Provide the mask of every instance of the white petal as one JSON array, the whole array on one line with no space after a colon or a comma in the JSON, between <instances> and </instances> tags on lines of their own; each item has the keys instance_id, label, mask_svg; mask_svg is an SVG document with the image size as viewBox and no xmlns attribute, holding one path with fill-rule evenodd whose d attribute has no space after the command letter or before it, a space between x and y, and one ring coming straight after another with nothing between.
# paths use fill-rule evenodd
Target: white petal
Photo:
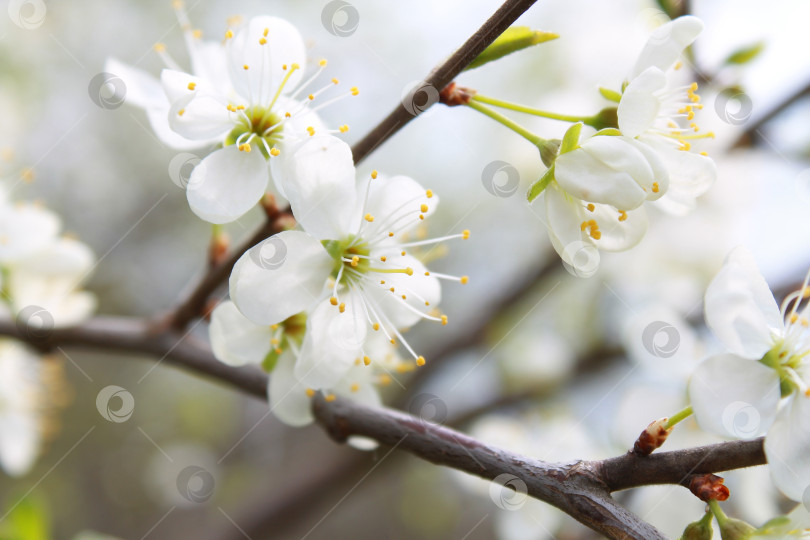
<instances>
[{"instance_id":1,"label":"white petal","mask_svg":"<svg viewBox=\"0 0 810 540\"><path fill-rule=\"evenodd\" d=\"M714 182L717 176L716 165L711 158L692 152L678 150L673 147L652 143L653 148L657 150L669 173L670 183L665 195L657 205L671 214L683 215L695 207L695 199L706 192ZM642 138L643 142L647 142L646 138Z\"/></svg>"},{"instance_id":2,"label":"white petal","mask_svg":"<svg viewBox=\"0 0 810 540\"><path fill-rule=\"evenodd\" d=\"M41 277L54 277L77 278L82 277L90 271L96 262L95 256L90 248L85 244L77 240L66 237L56 239L21 261L15 267L30 275L35 274Z\"/></svg>"},{"instance_id":3,"label":"white petal","mask_svg":"<svg viewBox=\"0 0 810 540\"><path fill-rule=\"evenodd\" d=\"M287 21L275 17L259 16L254 18L227 43L230 77L235 89L241 96L248 98L253 105L268 106L285 76L293 64L298 64L301 68L292 75L284 89L288 92L293 89L301 79L303 69L307 68L305 45L297 29ZM263 46L259 41L263 39L267 40ZM287 65L288 69L284 70L283 65Z\"/></svg>"},{"instance_id":4,"label":"white petal","mask_svg":"<svg viewBox=\"0 0 810 540\"><path fill-rule=\"evenodd\" d=\"M255 323L269 325L281 322L289 317L305 310L317 300L333 267L333 261L319 241L301 231L284 231L269 238L249 250L237 261L230 278L230 296L242 313Z\"/></svg>"},{"instance_id":5,"label":"white petal","mask_svg":"<svg viewBox=\"0 0 810 540\"><path fill-rule=\"evenodd\" d=\"M398 252L384 251L373 251L370 256L378 262L373 263L382 268L411 268L414 272L410 276L403 273L397 273L381 275L382 279L376 280L364 289L372 296L375 307L375 311L380 312L392 325L398 329L410 327L423 318L416 312L425 313L439 304L441 297L441 287L438 279L432 276L426 276L427 268L417 259L409 255L401 256ZM388 255L386 263L379 262L379 256L382 252ZM385 285L379 282L385 280ZM407 296L403 301L402 295ZM393 286L394 292L390 290ZM429 306L424 303L428 302Z\"/></svg>"},{"instance_id":6,"label":"white petal","mask_svg":"<svg viewBox=\"0 0 810 540\"><path fill-rule=\"evenodd\" d=\"M621 137L607 136L596 136L586 140L580 148L559 156L555 163L555 177L561 188L575 197L587 201L608 204L620 209L627 210L640 206L645 200L647 195L641 186L652 183L653 173L643 154Z\"/></svg>"},{"instance_id":7,"label":"white petal","mask_svg":"<svg viewBox=\"0 0 810 540\"><path fill-rule=\"evenodd\" d=\"M147 109L147 118L156 136L162 144L176 150L191 150L198 149L216 142L221 142L222 137L220 135L209 139L191 140L181 136L173 130L169 124L168 118L169 112L169 105L167 101L162 107L158 107Z\"/></svg>"},{"instance_id":8,"label":"white petal","mask_svg":"<svg viewBox=\"0 0 810 540\"><path fill-rule=\"evenodd\" d=\"M218 93L225 95L229 94L230 87L226 50L221 42L209 41L202 41L194 37L192 32L185 32L187 46L194 75L214 86Z\"/></svg>"},{"instance_id":9,"label":"white petal","mask_svg":"<svg viewBox=\"0 0 810 540\"><path fill-rule=\"evenodd\" d=\"M585 211L581 202L565 195L553 182L544 192L547 226L549 230L549 237L553 246L564 262L577 270L577 274L584 277L594 274L599 266L600 258L598 250L593 240L581 230L581 223L585 220L583 215Z\"/></svg>"},{"instance_id":10,"label":"white petal","mask_svg":"<svg viewBox=\"0 0 810 540\"><path fill-rule=\"evenodd\" d=\"M272 331L268 325L257 325L245 317L232 301L226 301L219 304L212 312L209 334L212 350L216 358L227 365L238 366L249 364L261 364L271 348Z\"/></svg>"},{"instance_id":11,"label":"white petal","mask_svg":"<svg viewBox=\"0 0 810 540\"><path fill-rule=\"evenodd\" d=\"M667 193L671 186L671 173L666 161L661 153L655 148L639 140L626 138L623 138L643 155L652 171L652 175L648 180L644 177L636 177L635 179L645 191L647 201L654 201L659 199Z\"/></svg>"},{"instance_id":12,"label":"white petal","mask_svg":"<svg viewBox=\"0 0 810 540\"><path fill-rule=\"evenodd\" d=\"M386 225L397 224L395 232L401 234L412 229L422 222L420 215L428 216L434 212L439 202L438 196L427 197L427 190L414 180L405 176L384 177L380 176L370 182L367 201L363 209L363 200L358 200L357 218L362 218L367 212L376 218L374 223L364 225L364 236L369 237L376 236L375 231L383 232ZM422 212L423 205L428 209Z\"/></svg>"},{"instance_id":13,"label":"white petal","mask_svg":"<svg viewBox=\"0 0 810 540\"><path fill-rule=\"evenodd\" d=\"M197 85L202 83L202 79L193 75L184 72L166 68L161 71L160 82L169 105L172 105L181 100L187 99L194 96L195 92L189 88L189 83L193 83Z\"/></svg>"},{"instance_id":14,"label":"white petal","mask_svg":"<svg viewBox=\"0 0 810 540\"><path fill-rule=\"evenodd\" d=\"M298 222L306 232L319 239L342 239L348 235L350 223L355 212L355 204L357 192L352 154L349 145L335 137L325 136L308 139L291 152L285 152L280 155L282 175L283 192L289 200L293 212Z\"/></svg>"},{"instance_id":15,"label":"white petal","mask_svg":"<svg viewBox=\"0 0 810 540\"><path fill-rule=\"evenodd\" d=\"M51 211L32 204L17 204L12 206L6 206L0 213L0 263L7 263L16 261L37 251L53 240L61 227L61 223L59 217Z\"/></svg>"},{"instance_id":16,"label":"white petal","mask_svg":"<svg viewBox=\"0 0 810 540\"><path fill-rule=\"evenodd\" d=\"M652 33L638 58L629 78L631 80L650 67L654 66L663 71L668 70L677 60L683 52L697 37L703 29L703 22L695 16L682 16L658 28Z\"/></svg>"},{"instance_id":17,"label":"white petal","mask_svg":"<svg viewBox=\"0 0 810 540\"><path fill-rule=\"evenodd\" d=\"M344 313L340 313L337 306L332 306L328 300L321 302L310 314L307 321L307 328L299 359L296 365L295 374L306 386L314 389L329 388L335 385L353 366L356 359L361 357L368 330L368 323L360 299L349 293L340 299L346 304Z\"/></svg>"},{"instance_id":18,"label":"white petal","mask_svg":"<svg viewBox=\"0 0 810 540\"><path fill-rule=\"evenodd\" d=\"M168 112L168 122L171 129L183 137L192 140L209 140L217 138L221 140L235 127L236 123L232 117L236 114L229 112L226 105L221 97L200 90L174 101Z\"/></svg>"},{"instance_id":19,"label":"white petal","mask_svg":"<svg viewBox=\"0 0 810 540\"><path fill-rule=\"evenodd\" d=\"M307 388L297 379L294 373L296 362L294 355L288 350L281 354L274 370L270 375L268 387L268 397L271 411L284 423L293 426L303 426L311 423L314 419L311 409L311 400L306 393Z\"/></svg>"},{"instance_id":20,"label":"white petal","mask_svg":"<svg viewBox=\"0 0 810 540\"><path fill-rule=\"evenodd\" d=\"M810 496L810 431L810 398L799 393L794 395L789 404L783 409L767 434L765 442L765 450L771 475L776 486L788 497L796 501L807 503Z\"/></svg>"},{"instance_id":21,"label":"white petal","mask_svg":"<svg viewBox=\"0 0 810 540\"><path fill-rule=\"evenodd\" d=\"M745 247L737 247L729 254L723 266L708 287L705 296L705 317L707 325L730 352L750 359L759 359L774 345L774 336L781 336L785 330L779 309L767 284L759 272L752 256Z\"/></svg>"},{"instance_id":22,"label":"white petal","mask_svg":"<svg viewBox=\"0 0 810 540\"><path fill-rule=\"evenodd\" d=\"M105 72L118 77L122 80L125 86L125 93L124 98L126 103L143 109L159 107L164 107L168 110L168 102L160 82L156 77L141 69L127 65L113 58L107 58L104 67Z\"/></svg>"},{"instance_id":23,"label":"white petal","mask_svg":"<svg viewBox=\"0 0 810 540\"><path fill-rule=\"evenodd\" d=\"M38 419L32 414L28 414L24 411L17 411L13 410L0 414L0 464L6 473L12 476L22 476L30 470L34 463L38 454L41 438Z\"/></svg>"},{"instance_id":24,"label":"white petal","mask_svg":"<svg viewBox=\"0 0 810 540\"><path fill-rule=\"evenodd\" d=\"M760 363L729 354L710 357L697 367L689 382L689 393L690 401L699 424L703 429L722 436L744 439L756 437L766 432L774 420L781 395L778 375L776 371Z\"/></svg>"},{"instance_id":25,"label":"white petal","mask_svg":"<svg viewBox=\"0 0 810 540\"><path fill-rule=\"evenodd\" d=\"M600 249L607 251L623 251L632 248L642 240L647 230L648 223L645 209L641 207L626 212L626 220L619 221L620 213L613 208L606 205L596 204L592 217L598 224L601 237L593 243Z\"/></svg>"},{"instance_id":26,"label":"white petal","mask_svg":"<svg viewBox=\"0 0 810 540\"><path fill-rule=\"evenodd\" d=\"M220 224L234 221L250 210L263 197L268 181L268 173L266 161L258 149L249 152L241 151L233 144L213 152L195 167L190 177L186 193L192 211L201 218L212 223Z\"/></svg>"},{"instance_id":27,"label":"white petal","mask_svg":"<svg viewBox=\"0 0 810 540\"><path fill-rule=\"evenodd\" d=\"M650 129L658 117L661 106L661 101L655 94L665 88L667 83L665 74L659 68L651 67L629 82L623 93L617 109L618 121L619 128L623 135L633 138Z\"/></svg>"}]
</instances>

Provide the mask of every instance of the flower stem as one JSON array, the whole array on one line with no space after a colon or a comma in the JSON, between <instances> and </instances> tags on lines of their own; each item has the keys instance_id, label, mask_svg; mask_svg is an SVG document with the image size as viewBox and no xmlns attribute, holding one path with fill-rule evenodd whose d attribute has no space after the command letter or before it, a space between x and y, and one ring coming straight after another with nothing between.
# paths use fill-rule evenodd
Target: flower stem
<instances>
[{"instance_id":1,"label":"flower stem","mask_svg":"<svg viewBox=\"0 0 810 540\"><path fill-rule=\"evenodd\" d=\"M546 140L534 134L512 120L488 107L474 101L470 101L467 105L514 131L534 144L539 147L543 145L546 141Z\"/></svg>"},{"instance_id":2,"label":"flower stem","mask_svg":"<svg viewBox=\"0 0 810 540\"><path fill-rule=\"evenodd\" d=\"M711 511L718 523L721 527L729 520L728 516L724 513L716 499L711 499L707 502Z\"/></svg>"},{"instance_id":3,"label":"flower stem","mask_svg":"<svg viewBox=\"0 0 810 540\"><path fill-rule=\"evenodd\" d=\"M573 123L580 122L595 127L596 119L591 116L587 116L565 115L533 108L481 95L477 93L472 99L476 101L511 110L550 119Z\"/></svg>"},{"instance_id":4,"label":"flower stem","mask_svg":"<svg viewBox=\"0 0 810 540\"><path fill-rule=\"evenodd\" d=\"M684 420L693 414L693 410L691 406L689 406L670 417L663 428L668 429L673 427L680 422Z\"/></svg>"}]
</instances>

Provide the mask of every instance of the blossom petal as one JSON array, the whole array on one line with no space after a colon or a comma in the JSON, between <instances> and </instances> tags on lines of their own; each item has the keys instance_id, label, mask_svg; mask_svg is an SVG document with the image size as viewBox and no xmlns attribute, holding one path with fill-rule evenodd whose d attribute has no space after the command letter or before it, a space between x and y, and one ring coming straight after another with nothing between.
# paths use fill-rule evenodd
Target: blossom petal
<instances>
[{"instance_id":1,"label":"blossom petal","mask_svg":"<svg viewBox=\"0 0 810 540\"><path fill-rule=\"evenodd\" d=\"M288 91L294 88L301 80L302 70L306 68L306 51L304 42L298 30L287 21L276 17L264 16L252 17L246 27L241 30L227 43L227 49L230 77L237 93L254 103L269 104L293 64L298 64L301 68L292 74L284 89Z\"/></svg>"},{"instance_id":2,"label":"blossom petal","mask_svg":"<svg viewBox=\"0 0 810 540\"><path fill-rule=\"evenodd\" d=\"M620 209L627 210L640 206L648 196L641 186L653 183L653 172L644 155L622 137L608 136L595 136L585 141L580 148L559 156L555 163L555 178L563 190L577 198L587 201L608 204Z\"/></svg>"},{"instance_id":3,"label":"blossom petal","mask_svg":"<svg viewBox=\"0 0 810 540\"><path fill-rule=\"evenodd\" d=\"M240 151L234 144L215 151L202 160L194 169L189 179L186 194L192 211L201 218L209 222L217 224L227 223L236 220L252 208L263 197L268 181L268 173L266 161L259 150L247 152Z\"/></svg>"},{"instance_id":4,"label":"blossom petal","mask_svg":"<svg viewBox=\"0 0 810 540\"><path fill-rule=\"evenodd\" d=\"M172 102L168 112L168 122L172 130L185 138L193 140L209 140L213 138L223 139L235 126L235 122L232 117L233 113L228 110L227 105L221 97L201 88Z\"/></svg>"},{"instance_id":5,"label":"blossom petal","mask_svg":"<svg viewBox=\"0 0 810 540\"><path fill-rule=\"evenodd\" d=\"M428 271L421 261L410 255L400 256L398 252L394 254L386 251L375 252L371 254L372 259L379 260L378 253L389 253L386 263L376 263L382 268L409 268L413 271L411 275L400 273L385 274L384 278L385 284L376 281L364 289L372 295L380 315L396 328L408 328L423 319L419 314L424 312L439 304L441 297L441 288L438 278L429 275L425 275ZM370 314L373 320L375 315Z\"/></svg>"},{"instance_id":6,"label":"blossom petal","mask_svg":"<svg viewBox=\"0 0 810 540\"><path fill-rule=\"evenodd\" d=\"M297 221L306 232L319 239L344 239L350 231L350 224L355 213L356 193L355 171L350 147L338 138L329 136L308 139L293 150L278 156L281 160L283 192L288 199Z\"/></svg>"},{"instance_id":7,"label":"blossom petal","mask_svg":"<svg viewBox=\"0 0 810 540\"><path fill-rule=\"evenodd\" d=\"M650 67L636 77L632 79L623 92L617 110L619 128L623 135L634 138L652 127L659 114L661 102L656 93L660 91L666 87L667 81L665 74L659 69L655 67Z\"/></svg>"},{"instance_id":8,"label":"blossom petal","mask_svg":"<svg viewBox=\"0 0 810 540\"><path fill-rule=\"evenodd\" d=\"M271 237L249 250L237 261L230 278L230 296L242 313L254 323L269 325L279 323L291 316L306 310L318 299L332 269L333 261L319 241L305 233L298 231L284 231Z\"/></svg>"},{"instance_id":9,"label":"blossom petal","mask_svg":"<svg viewBox=\"0 0 810 540\"><path fill-rule=\"evenodd\" d=\"M166 68L161 71L160 82L166 97L169 104L172 105L179 101L195 96L195 91L189 88L189 83L194 83L195 87L203 83L202 79L186 72Z\"/></svg>"},{"instance_id":10,"label":"blossom petal","mask_svg":"<svg viewBox=\"0 0 810 540\"><path fill-rule=\"evenodd\" d=\"M652 175L650 178L642 177L634 177L645 192L647 201L654 201L659 199L667 193L671 186L671 173L666 161L661 154L656 149L641 141L636 139L625 138L625 140L643 155L652 171Z\"/></svg>"},{"instance_id":11,"label":"blossom petal","mask_svg":"<svg viewBox=\"0 0 810 540\"><path fill-rule=\"evenodd\" d=\"M404 176L381 177L372 180L368 189L368 196L364 209L362 200L358 201L357 217L361 218L367 213L377 217L377 221L364 225L364 236L373 237L377 236L376 232L384 233L385 226L389 226L393 223L397 223L396 232L402 234L412 229L421 223L420 215L428 216L434 212L439 202L438 196L432 193L428 198L426 189L410 177ZM360 225L359 219L356 225Z\"/></svg>"},{"instance_id":12,"label":"blossom petal","mask_svg":"<svg viewBox=\"0 0 810 540\"><path fill-rule=\"evenodd\" d=\"M620 221L621 214L613 208L606 205L596 204L592 218L597 222L601 235L600 239L595 241L595 245L601 250L610 251L622 251L630 249L640 242L646 234L648 223L645 208L641 207L624 212L626 218Z\"/></svg>"},{"instance_id":13,"label":"blossom petal","mask_svg":"<svg viewBox=\"0 0 810 540\"><path fill-rule=\"evenodd\" d=\"M288 350L280 355L275 368L269 377L268 390L268 398L271 410L279 420L288 425L295 426L302 426L312 423L314 418L311 409L311 399L307 396L306 387L299 381L295 375L296 360L294 355Z\"/></svg>"},{"instance_id":14,"label":"blossom petal","mask_svg":"<svg viewBox=\"0 0 810 540\"><path fill-rule=\"evenodd\" d=\"M168 110L168 102L160 82L156 77L141 69L123 63L114 58L107 58L104 67L104 71L121 79L125 87L124 99L127 104L144 109L148 109L164 105Z\"/></svg>"},{"instance_id":15,"label":"blossom petal","mask_svg":"<svg viewBox=\"0 0 810 540\"><path fill-rule=\"evenodd\" d=\"M781 336L785 330L779 308L766 282L759 272L752 256L748 250L743 247L737 247L729 254L723 266L708 287L705 296L705 317L707 325L730 352L750 359L759 359L774 346L774 336Z\"/></svg>"},{"instance_id":16,"label":"blossom petal","mask_svg":"<svg viewBox=\"0 0 810 540\"><path fill-rule=\"evenodd\" d=\"M325 389L333 387L353 366L356 359L361 357L368 330L368 325L361 299L351 293L340 299L346 303L343 314L327 300L320 303L308 316L305 338L295 370L296 377L308 387L315 389Z\"/></svg>"},{"instance_id":17,"label":"blossom petal","mask_svg":"<svg viewBox=\"0 0 810 540\"><path fill-rule=\"evenodd\" d=\"M732 354L725 354L712 357L700 364L693 373L688 386L690 401L699 424L704 429L719 435L743 439L749 439L765 433L774 421L780 397L779 377L776 371L758 362L753 362Z\"/></svg>"},{"instance_id":18,"label":"blossom petal","mask_svg":"<svg viewBox=\"0 0 810 540\"><path fill-rule=\"evenodd\" d=\"M584 220L582 202L565 195L553 182L544 192L546 216L550 240L554 248L565 263L571 266L584 276L592 274L598 269L600 260L599 253L592 239L581 230L581 225Z\"/></svg>"},{"instance_id":19,"label":"blossom petal","mask_svg":"<svg viewBox=\"0 0 810 540\"><path fill-rule=\"evenodd\" d=\"M630 81L652 66L665 71L671 68L686 48L693 43L702 30L704 25L701 20L693 16L682 16L659 27L649 37L629 77Z\"/></svg>"},{"instance_id":20,"label":"blossom petal","mask_svg":"<svg viewBox=\"0 0 810 540\"><path fill-rule=\"evenodd\" d=\"M268 325L257 325L243 315L232 301L226 301L219 304L211 314L211 323L209 329L209 334L212 350L216 358L227 365L240 366L248 364L261 364L267 355L271 348L272 331Z\"/></svg>"},{"instance_id":21,"label":"blossom petal","mask_svg":"<svg viewBox=\"0 0 810 540\"><path fill-rule=\"evenodd\" d=\"M800 393L794 396L789 404L783 409L767 434L765 441L765 450L771 475L776 486L788 497L796 501L807 501L807 494L810 487L810 431L810 398Z\"/></svg>"},{"instance_id":22,"label":"blossom petal","mask_svg":"<svg viewBox=\"0 0 810 540\"><path fill-rule=\"evenodd\" d=\"M0 213L0 262L6 264L18 260L39 250L55 238L61 227L61 222L58 216L49 210L32 204L14 204L16 205L4 207Z\"/></svg>"},{"instance_id":23,"label":"blossom petal","mask_svg":"<svg viewBox=\"0 0 810 540\"><path fill-rule=\"evenodd\" d=\"M652 143L653 148L657 150L669 173L670 183L665 195L655 204L672 215L684 215L693 209L696 204L696 198L705 193L715 181L717 176L716 164L711 158L692 152L677 150L673 147ZM647 139L642 137L643 142Z\"/></svg>"}]
</instances>

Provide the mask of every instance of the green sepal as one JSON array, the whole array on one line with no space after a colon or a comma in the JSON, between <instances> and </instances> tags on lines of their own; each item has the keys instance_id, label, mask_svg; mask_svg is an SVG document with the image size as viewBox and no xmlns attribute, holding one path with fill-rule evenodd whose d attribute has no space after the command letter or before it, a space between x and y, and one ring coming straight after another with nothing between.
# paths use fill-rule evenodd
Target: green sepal
<instances>
[{"instance_id":1,"label":"green sepal","mask_svg":"<svg viewBox=\"0 0 810 540\"><path fill-rule=\"evenodd\" d=\"M6 517L0 525L0 540L47 540L52 538L50 527L50 520L47 510L41 501L26 495L6 513Z\"/></svg>"},{"instance_id":2,"label":"green sepal","mask_svg":"<svg viewBox=\"0 0 810 540\"><path fill-rule=\"evenodd\" d=\"M707 512L701 519L688 525L684 530L679 540L711 540L713 536L712 522L713 516L711 512Z\"/></svg>"},{"instance_id":3,"label":"green sepal","mask_svg":"<svg viewBox=\"0 0 810 540\"><path fill-rule=\"evenodd\" d=\"M515 26L507 29L491 44L468 65L465 70L473 69L492 61L497 60L511 53L548 41L558 38L559 34L537 30L533 30L526 26Z\"/></svg>"},{"instance_id":4,"label":"green sepal","mask_svg":"<svg viewBox=\"0 0 810 540\"><path fill-rule=\"evenodd\" d=\"M618 122L617 107L612 106L604 108L591 118L588 124L598 130L601 130L607 128L618 128Z\"/></svg>"},{"instance_id":5,"label":"green sepal","mask_svg":"<svg viewBox=\"0 0 810 540\"><path fill-rule=\"evenodd\" d=\"M614 128L606 128L601 130L594 134L594 136L619 136L623 134L618 129Z\"/></svg>"},{"instance_id":6,"label":"green sepal","mask_svg":"<svg viewBox=\"0 0 810 540\"><path fill-rule=\"evenodd\" d=\"M262 363L262 368L265 372L270 373L274 370L278 362L280 354L276 352L275 348L272 348L265 357Z\"/></svg>"},{"instance_id":7,"label":"green sepal","mask_svg":"<svg viewBox=\"0 0 810 540\"><path fill-rule=\"evenodd\" d=\"M599 87L599 91L602 96L606 99L613 102L619 103L621 99L622 94L616 91L603 87Z\"/></svg>"},{"instance_id":8,"label":"green sepal","mask_svg":"<svg viewBox=\"0 0 810 540\"><path fill-rule=\"evenodd\" d=\"M543 175L537 182L532 185L527 195L527 198L530 203L534 201L548 186L550 182L554 179L554 172L555 166L551 165Z\"/></svg>"},{"instance_id":9,"label":"green sepal","mask_svg":"<svg viewBox=\"0 0 810 540\"><path fill-rule=\"evenodd\" d=\"M579 122L571 126L566 132L562 140L559 153L562 154L567 153L579 147L579 142L580 134L584 123Z\"/></svg>"},{"instance_id":10,"label":"green sepal","mask_svg":"<svg viewBox=\"0 0 810 540\"><path fill-rule=\"evenodd\" d=\"M727 65L742 65L750 62L756 58L765 48L765 41L760 41L755 43L738 49L729 55L723 63Z\"/></svg>"}]
</instances>

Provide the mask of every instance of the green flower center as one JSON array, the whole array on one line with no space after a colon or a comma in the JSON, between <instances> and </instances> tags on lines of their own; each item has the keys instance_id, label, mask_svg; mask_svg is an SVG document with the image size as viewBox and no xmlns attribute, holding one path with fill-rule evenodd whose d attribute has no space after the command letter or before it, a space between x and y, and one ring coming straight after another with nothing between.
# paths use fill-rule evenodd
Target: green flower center
<instances>
[{"instance_id":1,"label":"green flower center","mask_svg":"<svg viewBox=\"0 0 810 540\"><path fill-rule=\"evenodd\" d=\"M267 160L271 157L268 150L271 150L281 142L283 130L282 116L265 107L255 106L239 110L240 116L240 123L227 135L224 145L238 144L242 150L242 145L246 144L259 149Z\"/></svg>"}]
</instances>

